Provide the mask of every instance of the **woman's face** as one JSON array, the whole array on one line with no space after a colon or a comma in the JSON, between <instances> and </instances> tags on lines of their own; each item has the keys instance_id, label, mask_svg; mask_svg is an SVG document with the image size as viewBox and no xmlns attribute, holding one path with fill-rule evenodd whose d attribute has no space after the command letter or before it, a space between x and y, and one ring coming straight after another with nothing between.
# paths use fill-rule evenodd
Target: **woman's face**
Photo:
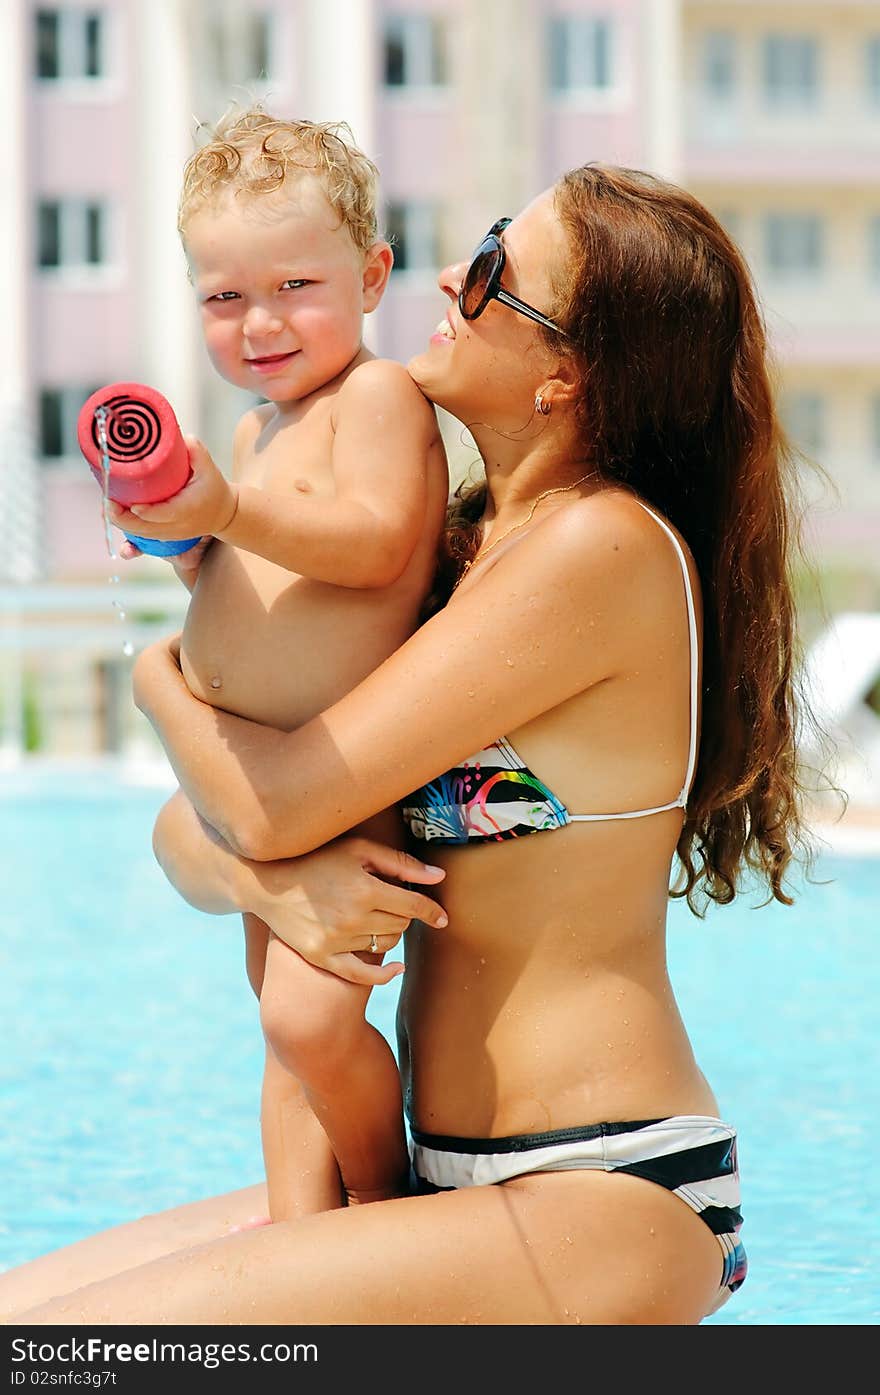
<instances>
[{"instance_id":1,"label":"woman's face","mask_svg":"<svg viewBox=\"0 0 880 1395\"><path fill-rule=\"evenodd\" d=\"M456 299L469 264L468 260L443 268L438 283L449 299L446 316L432 336L426 349L409 361L408 371L427 397L465 423L480 422L508 430L529 420L536 393L545 381L554 359L536 324L496 299L491 299L476 321L463 319ZM552 319L554 310L550 274L564 265L567 251L566 236L554 206L553 188L536 197L500 234L507 258L501 280L503 287Z\"/></svg>"}]
</instances>

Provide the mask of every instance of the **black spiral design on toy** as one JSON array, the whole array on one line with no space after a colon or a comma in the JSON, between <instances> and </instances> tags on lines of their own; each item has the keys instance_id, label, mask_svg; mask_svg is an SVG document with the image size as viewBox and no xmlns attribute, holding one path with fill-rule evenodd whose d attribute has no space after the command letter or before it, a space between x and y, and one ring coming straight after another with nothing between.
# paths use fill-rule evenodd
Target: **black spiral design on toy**
<instances>
[{"instance_id":1,"label":"black spiral design on toy","mask_svg":"<svg viewBox=\"0 0 880 1395\"><path fill-rule=\"evenodd\" d=\"M104 424L107 454L116 460L141 460L157 448L161 434L160 418L153 407L141 400L124 395L109 398L101 404L106 410ZM92 438L99 455L103 452L98 418L96 414L92 423Z\"/></svg>"}]
</instances>

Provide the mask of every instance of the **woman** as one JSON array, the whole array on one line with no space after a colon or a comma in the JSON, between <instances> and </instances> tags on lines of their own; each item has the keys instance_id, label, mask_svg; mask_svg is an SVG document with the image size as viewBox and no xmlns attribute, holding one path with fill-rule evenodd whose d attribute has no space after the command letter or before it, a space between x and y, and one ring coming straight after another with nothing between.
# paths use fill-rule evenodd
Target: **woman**
<instances>
[{"instance_id":1,"label":"woman","mask_svg":"<svg viewBox=\"0 0 880 1395\"><path fill-rule=\"evenodd\" d=\"M157 822L156 852L172 882L195 904L212 911L252 910L313 963L377 982L394 973L352 957L371 946L362 917L372 908L373 949L388 950L423 904L363 873L376 851L339 835L398 800L421 850L446 873L438 891L449 925L415 923L408 932L399 1042L413 1137L416 1195L234 1233L260 1200L252 1190L128 1226L18 1272L19 1322L697 1324L743 1281L735 1133L696 1062L667 977L664 925L674 856L688 900L730 901L746 865L762 874L776 899L800 837L792 701L793 606L787 575L790 526L785 454L768 385L765 338L746 268L716 220L688 194L640 173L590 166L569 173L511 222L496 223L471 262L442 272L447 318L409 369L427 397L468 424L486 465L487 490L467 503L449 538L449 602L365 682L308 726L283 735L197 703L183 684L172 644L146 650L136 669L136 699L161 736L182 788Z\"/></svg>"}]
</instances>

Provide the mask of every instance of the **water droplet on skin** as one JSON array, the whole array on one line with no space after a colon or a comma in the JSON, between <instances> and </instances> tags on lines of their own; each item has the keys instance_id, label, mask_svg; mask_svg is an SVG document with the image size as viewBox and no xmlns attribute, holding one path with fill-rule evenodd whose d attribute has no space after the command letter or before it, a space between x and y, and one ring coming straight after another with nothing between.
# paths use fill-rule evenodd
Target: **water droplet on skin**
<instances>
[{"instance_id":1,"label":"water droplet on skin","mask_svg":"<svg viewBox=\"0 0 880 1395\"><path fill-rule=\"evenodd\" d=\"M219 689L222 685L222 679L217 676L211 678L210 685L212 689Z\"/></svg>"},{"instance_id":2,"label":"water droplet on skin","mask_svg":"<svg viewBox=\"0 0 880 1395\"><path fill-rule=\"evenodd\" d=\"M514 661L513 659L509 658L507 659L506 660L506 665L510 667L511 667L515 666Z\"/></svg>"}]
</instances>

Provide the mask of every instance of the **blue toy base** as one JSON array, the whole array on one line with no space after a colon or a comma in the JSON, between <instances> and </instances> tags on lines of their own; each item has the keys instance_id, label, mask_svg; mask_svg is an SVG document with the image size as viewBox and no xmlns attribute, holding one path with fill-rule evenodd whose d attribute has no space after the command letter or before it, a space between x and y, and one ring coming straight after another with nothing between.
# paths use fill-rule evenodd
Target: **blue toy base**
<instances>
[{"instance_id":1,"label":"blue toy base","mask_svg":"<svg viewBox=\"0 0 880 1395\"><path fill-rule=\"evenodd\" d=\"M165 557L177 555L188 550L200 541L200 536L187 539L162 541L126 533L125 536L144 553L152 555Z\"/></svg>"}]
</instances>

